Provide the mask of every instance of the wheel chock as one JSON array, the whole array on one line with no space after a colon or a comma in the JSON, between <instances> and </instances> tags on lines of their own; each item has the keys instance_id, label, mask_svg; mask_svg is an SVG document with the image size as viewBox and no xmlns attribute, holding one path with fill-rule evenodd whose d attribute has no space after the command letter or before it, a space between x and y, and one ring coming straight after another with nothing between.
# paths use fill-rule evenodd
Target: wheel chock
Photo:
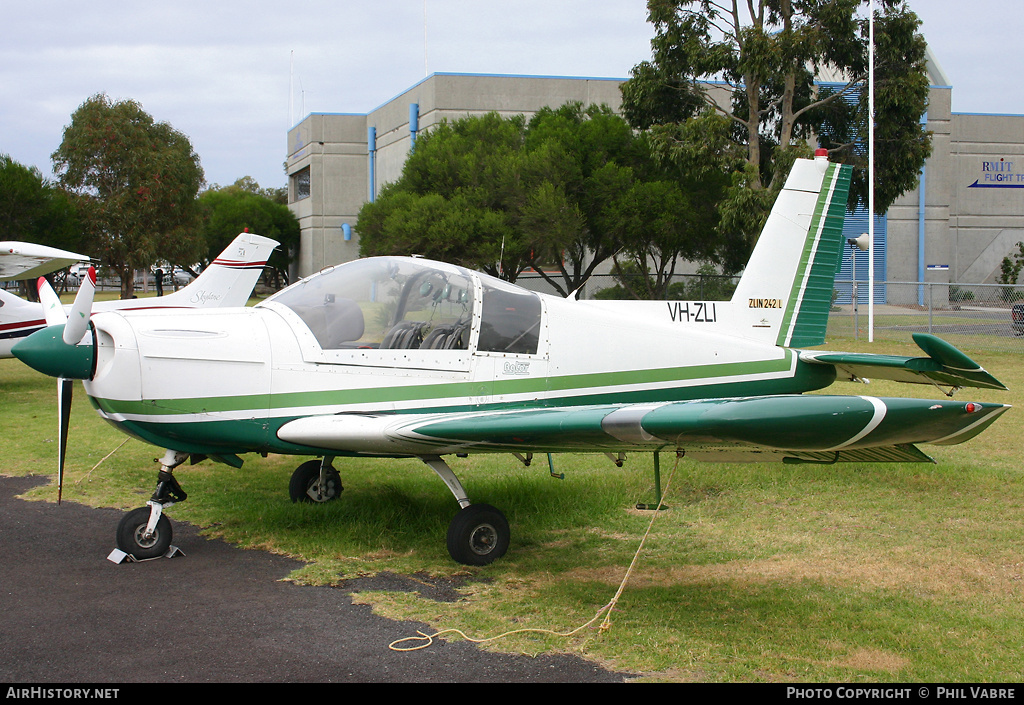
<instances>
[{"instance_id":1,"label":"wheel chock","mask_svg":"<svg viewBox=\"0 0 1024 705\"><path fill-rule=\"evenodd\" d=\"M117 548L113 549L107 557L108 560L116 564L126 563L138 563L156 560L160 558L172 558L178 556L184 557L186 555L178 546L171 545L165 553L161 556L141 560Z\"/></svg>"}]
</instances>

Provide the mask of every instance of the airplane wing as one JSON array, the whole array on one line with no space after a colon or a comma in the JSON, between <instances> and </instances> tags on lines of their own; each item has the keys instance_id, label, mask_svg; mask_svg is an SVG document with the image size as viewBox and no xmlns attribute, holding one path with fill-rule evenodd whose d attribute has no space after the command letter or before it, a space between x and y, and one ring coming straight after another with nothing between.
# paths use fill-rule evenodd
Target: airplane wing
<instances>
[{"instance_id":1,"label":"airplane wing","mask_svg":"<svg viewBox=\"0 0 1024 705\"><path fill-rule=\"evenodd\" d=\"M786 462L931 462L930 458L915 447L915 443L954 444L973 438L1010 407L1002 404L852 396L781 395L643 404L607 405L454 413L364 415L349 413L301 418L282 425L277 434L282 440L322 449L326 452L390 455L439 455L462 452L576 452L679 449L694 459L724 462L780 460Z\"/></svg>"},{"instance_id":2,"label":"airplane wing","mask_svg":"<svg viewBox=\"0 0 1024 705\"><path fill-rule=\"evenodd\" d=\"M90 261L88 256L33 243L10 241L0 242L0 281L23 280L33 279L76 263Z\"/></svg>"},{"instance_id":3,"label":"airplane wing","mask_svg":"<svg viewBox=\"0 0 1024 705\"><path fill-rule=\"evenodd\" d=\"M952 345L930 334L916 333L911 336L917 344L929 357L906 357L860 353L800 351L799 356L801 361L814 364L825 364L834 366L840 375L854 381L873 378L956 388L967 387L1007 390L1005 386L970 358Z\"/></svg>"}]
</instances>

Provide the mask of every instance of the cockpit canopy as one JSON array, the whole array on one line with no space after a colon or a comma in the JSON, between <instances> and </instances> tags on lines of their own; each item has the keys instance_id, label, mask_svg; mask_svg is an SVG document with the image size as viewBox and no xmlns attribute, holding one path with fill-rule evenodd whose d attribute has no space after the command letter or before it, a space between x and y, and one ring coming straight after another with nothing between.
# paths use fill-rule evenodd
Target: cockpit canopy
<instances>
[{"instance_id":1,"label":"cockpit canopy","mask_svg":"<svg viewBox=\"0 0 1024 705\"><path fill-rule=\"evenodd\" d=\"M538 350L542 306L538 295L494 278L451 265L413 258L379 257L352 261L307 278L283 290L267 301L285 305L300 317L324 350L359 349L411 349L456 350L519 354L536 354Z\"/></svg>"}]
</instances>

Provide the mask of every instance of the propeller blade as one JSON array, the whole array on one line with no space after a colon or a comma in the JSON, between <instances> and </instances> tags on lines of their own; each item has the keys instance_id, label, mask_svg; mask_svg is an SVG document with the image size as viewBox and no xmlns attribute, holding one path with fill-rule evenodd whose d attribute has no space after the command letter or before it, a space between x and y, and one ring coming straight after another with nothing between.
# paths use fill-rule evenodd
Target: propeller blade
<instances>
[{"instance_id":1,"label":"propeller blade","mask_svg":"<svg viewBox=\"0 0 1024 705\"><path fill-rule=\"evenodd\" d=\"M89 324L96 280L94 268L90 267L86 281L81 285L72 308L70 321L66 314L60 300L47 280L42 276L36 281L40 299L43 306L47 327L65 324L62 339L65 345L77 345L84 336ZM58 415L59 419L58 458L58 504L61 504L65 461L73 392L74 378L58 377Z\"/></svg>"},{"instance_id":2,"label":"propeller blade","mask_svg":"<svg viewBox=\"0 0 1024 705\"><path fill-rule=\"evenodd\" d=\"M44 311L44 316L47 326L59 325L66 323L67 317L59 298L49 283L44 277L40 277L37 281L37 288Z\"/></svg>"},{"instance_id":3,"label":"propeller blade","mask_svg":"<svg viewBox=\"0 0 1024 705\"><path fill-rule=\"evenodd\" d=\"M70 379L60 378L58 382L59 433L58 495L58 505L61 502L65 460L74 380Z\"/></svg>"},{"instance_id":4,"label":"propeller blade","mask_svg":"<svg viewBox=\"0 0 1024 705\"><path fill-rule=\"evenodd\" d=\"M72 307L62 336L65 344L72 345L77 345L82 339L88 329L96 286L96 276L95 269L90 266L88 270L88 275L81 284Z\"/></svg>"}]
</instances>

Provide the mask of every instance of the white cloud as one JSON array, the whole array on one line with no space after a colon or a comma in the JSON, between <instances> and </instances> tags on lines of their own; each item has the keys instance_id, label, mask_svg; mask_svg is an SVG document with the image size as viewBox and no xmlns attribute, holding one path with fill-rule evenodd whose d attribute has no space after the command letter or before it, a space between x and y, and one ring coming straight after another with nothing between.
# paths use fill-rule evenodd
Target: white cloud
<instances>
[{"instance_id":1,"label":"white cloud","mask_svg":"<svg viewBox=\"0 0 1024 705\"><path fill-rule=\"evenodd\" d=\"M289 88L293 75L295 119L309 112L367 112L411 86L430 72L450 72L627 77L632 66L649 57L652 28L647 24L644 0L426 0L426 51L424 50L424 0L298 0L288 3L265 0L177 0L173 3L71 2L67 0L43 0L31 3L7 3L0 31L0 151L49 173L50 158L74 109L95 92L138 101L156 119L170 123L190 137L211 182L228 183L249 174L266 186L283 185L286 132L291 118ZM957 111L1024 113L1023 89L1014 81L1012 51L1024 4L974 0L965 14L963 0L910 0L925 22L924 31L954 85L953 106Z\"/></svg>"}]
</instances>

